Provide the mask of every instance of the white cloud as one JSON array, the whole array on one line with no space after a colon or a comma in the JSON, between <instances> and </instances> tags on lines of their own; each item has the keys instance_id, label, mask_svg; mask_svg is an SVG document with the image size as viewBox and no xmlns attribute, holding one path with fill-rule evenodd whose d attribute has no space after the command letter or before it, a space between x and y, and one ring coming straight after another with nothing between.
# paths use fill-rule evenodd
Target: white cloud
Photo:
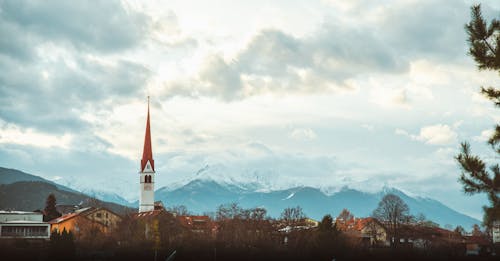
<instances>
[{"instance_id":1,"label":"white cloud","mask_svg":"<svg viewBox=\"0 0 500 261\"><path fill-rule=\"evenodd\" d=\"M435 145L445 145L450 144L456 142L457 136L456 132L451 129L448 125L438 124L436 125L432 125L421 128L420 132L418 136L413 136L414 139L425 142L425 143Z\"/></svg>"},{"instance_id":2,"label":"white cloud","mask_svg":"<svg viewBox=\"0 0 500 261\"><path fill-rule=\"evenodd\" d=\"M494 131L493 129L485 129L487 130L483 130L480 135L472 137L474 138L472 139L476 141L483 142L488 141L491 136L493 135Z\"/></svg>"},{"instance_id":3,"label":"white cloud","mask_svg":"<svg viewBox=\"0 0 500 261\"><path fill-rule=\"evenodd\" d=\"M289 137L296 140L308 141L313 140L317 138L317 135L312 129L308 128L297 128L295 129L294 129L289 133Z\"/></svg>"},{"instance_id":4,"label":"white cloud","mask_svg":"<svg viewBox=\"0 0 500 261\"><path fill-rule=\"evenodd\" d=\"M68 148L72 140L72 135L68 134L65 134L61 136L55 135L51 135L46 133L42 133L30 128L23 129L13 124L4 124L0 126L0 144L9 144L26 145L47 148L53 147Z\"/></svg>"},{"instance_id":5,"label":"white cloud","mask_svg":"<svg viewBox=\"0 0 500 261\"><path fill-rule=\"evenodd\" d=\"M456 143L457 134L449 125L443 124L438 124L422 127L418 135L413 135L402 129L398 128L395 130L395 134L399 135L406 136L414 140L425 142L426 144L437 145L446 145Z\"/></svg>"}]
</instances>

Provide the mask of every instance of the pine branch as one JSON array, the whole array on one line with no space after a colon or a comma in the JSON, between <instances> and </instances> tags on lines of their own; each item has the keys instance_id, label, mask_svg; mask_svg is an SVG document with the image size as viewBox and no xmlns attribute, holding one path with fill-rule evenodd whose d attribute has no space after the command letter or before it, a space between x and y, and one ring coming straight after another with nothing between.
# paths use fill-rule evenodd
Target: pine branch
<instances>
[{"instance_id":1,"label":"pine branch","mask_svg":"<svg viewBox=\"0 0 500 261\"><path fill-rule=\"evenodd\" d=\"M481 87L481 93L489 99L493 101L497 107L500 107L500 89L496 89L492 87L488 87L488 88Z\"/></svg>"}]
</instances>

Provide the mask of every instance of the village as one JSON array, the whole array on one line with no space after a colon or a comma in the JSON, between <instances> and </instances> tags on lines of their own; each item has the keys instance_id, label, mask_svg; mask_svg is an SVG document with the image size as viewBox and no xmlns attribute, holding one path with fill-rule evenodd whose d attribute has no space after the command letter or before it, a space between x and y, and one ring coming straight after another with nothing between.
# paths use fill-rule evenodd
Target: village
<instances>
[{"instance_id":1,"label":"village","mask_svg":"<svg viewBox=\"0 0 500 261\"><path fill-rule=\"evenodd\" d=\"M261 208L244 209L235 204L220 205L215 218L205 215L187 215L176 210L165 208L161 202L155 202L154 210L123 215L119 215L104 207L85 207L57 205L56 211L60 217L45 221L47 216L46 211L35 212L19 211L0 211L0 238L2 247L9 246L10 251L21 250L44 249L44 245L53 246L56 240L69 240L72 250L68 255L73 257L77 252L79 257L115 257L113 251L136 250L135 254L145 258L154 256L156 251L165 256L188 246L190 254L200 254L212 260L217 254L210 251L219 251L219 260L225 260L225 249L253 251L265 249L282 250L278 253L294 252L298 249L317 248L340 255L348 249L356 249L373 253L383 253L392 249L408 251L431 255L437 252L445 256L463 257L468 256L491 256L495 248L488 235L477 228L471 234L460 228L453 230L444 229L429 221L423 220L413 220L399 225L396 233L390 229L391 224L372 217L362 218L355 217L346 209L336 218L327 215L320 222L305 217L299 207L285 209L281 219L273 219L266 216L266 210ZM32 255L40 255L43 251L38 254L28 251ZM331 244L325 247L323 243Z\"/></svg>"},{"instance_id":2,"label":"village","mask_svg":"<svg viewBox=\"0 0 500 261\"><path fill-rule=\"evenodd\" d=\"M139 175L140 198L138 209L119 214L105 207L96 198L84 206L59 204L53 194L47 196L44 210L30 211L0 210L0 244L5 252L17 255L24 253L29 258L48 259L137 259L172 260L177 256L177 260L231 260L235 258L244 258L250 260L267 258L271 259L306 260L336 256L350 259L399 254L413 258L429 257L444 258L459 258L471 256L487 257L497 255L499 238L492 238L492 231L483 231L476 225L470 233L460 226L446 229L422 216L416 217L410 215L408 207L397 195L389 194L382 199L371 217L354 217L346 207L336 218L326 214L321 221L308 218L300 206L291 206L283 210L279 218L269 217L265 208L244 209L236 203L223 204L211 215L191 215L185 206L177 206L173 201L166 207L162 202L154 200L155 167L152 150L149 105L149 97L143 153ZM498 229L498 223L493 228Z\"/></svg>"}]
</instances>

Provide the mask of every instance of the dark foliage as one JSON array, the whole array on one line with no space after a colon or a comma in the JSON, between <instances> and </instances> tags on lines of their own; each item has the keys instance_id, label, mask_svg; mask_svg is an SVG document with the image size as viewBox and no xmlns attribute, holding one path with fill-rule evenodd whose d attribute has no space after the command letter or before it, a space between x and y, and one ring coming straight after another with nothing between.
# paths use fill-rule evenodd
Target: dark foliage
<instances>
[{"instance_id":1,"label":"dark foliage","mask_svg":"<svg viewBox=\"0 0 500 261\"><path fill-rule=\"evenodd\" d=\"M58 212L56 208L56 199L55 195L51 193L49 195L46 200L46 205L43 212L43 220L46 222L59 217L61 216L61 213Z\"/></svg>"},{"instance_id":2,"label":"dark foliage","mask_svg":"<svg viewBox=\"0 0 500 261\"><path fill-rule=\"evenodd\" d=\"M72 260L76 258L76 249L74 239L72 232L68 232L64 228L63 231L59 233L58 231L54 231L51 233L49 249L49 260Z\"/></svg>"},{"instance_id":3,"label":"dark foliage","mask_svg":"<svg viewBox=\"0 0 500 261\"><path fill-rule=\"evenodd\" d=\"M461 143L461 151L456 158L462 170L459 180L463 185L463 189L466 194L486 193L490 202L490 206L483 206L484 212L483 224L489 228L495 220L500 220L500 168L498 163L492 165L488 168L485 162L477 156L471 154L470 145L466 142ZM480 5L476 5L471 8L471 21L465 25L465 29L468 35L468 41L470 46L469 53L474 59L477 65L480 70L492 70L500 72L500 21L495 19L488 24L482 16ZM496 107L500 107L500 90L494 87L485 88L481 87L481 93L493 101ZM500 125L496 124L494 132L488 142L495 152L500 156Z\"/></svg>"}]
</instances>

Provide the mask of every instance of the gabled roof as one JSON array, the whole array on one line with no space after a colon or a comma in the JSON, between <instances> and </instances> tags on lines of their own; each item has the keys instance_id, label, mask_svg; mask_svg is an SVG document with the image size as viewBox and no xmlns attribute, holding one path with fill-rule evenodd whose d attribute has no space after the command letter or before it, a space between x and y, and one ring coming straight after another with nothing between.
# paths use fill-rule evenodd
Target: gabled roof
<instances>
[{"instance_id":1,"label":"gabled roof","mask_svg":"<svg viewBox=\"0 0 500 261\"><path fill-rule=\"evenodd\" d=\"M182 225L187 226L192 226L194 222L202 222L207 223L211 222L209 216L177 216L177 218Z\"/></svg>"},{"instance_id":2,"label":"gabled roof","mask_svg":"<svg viewBox=\"0 0 500 261\"><path fill-rule=\"evenodd\" d=\"M149 103L149 96L148 99L148 108L147 117L146 128L144 144L143 153L141 161L141 172L144 172L144 170L146 166L148 161L149 161L153 172L155 171L154 168L154 163L152 151L151 137L150 128L150 124Z\"/></svg>"},{"instance_id":3,"label":"gabled roof","mask_svg":"<svg viewBox=\"0 0 500 261\"><path fill-rule=\"evenodd\" d=\"M358 218L354 219L351 229L355 230L360 231L369 225L374 223L381 227L381 228L386 229L385 225L375 218L369 217L365 218Z\"/></svg>"},{"instance_id":4,"label":"gabled roof","mask_svg":"<svg viewBox=\"0 0 500 261\"><path fill-rule=\"evenodd\" d=\"M98 207L100 208L88 207L86 208L79 209L72 213L69 213L60 217L54 219L49 221L48 223L53 224L61 223L78 216L87 216L91 214L100 210L104 210L113 214L119 217L121 216L117 214L106 208Z\"/></svg>"},{"instance_id":5,"label":"gabled roof","mask_svg":"<svg viewBox=\"0 0 500 261\"><path fill-rule=\"evenodd\" d=\"M93 210L95 210L95 209L91 207L89 207L85 208L79 209L74 212L66 214L62 216L49 221L48 222L52 224L55 224L67 221L68 220L78 216L82 214L83 213L89 213Z\"/></svg>"}]
</instances>

